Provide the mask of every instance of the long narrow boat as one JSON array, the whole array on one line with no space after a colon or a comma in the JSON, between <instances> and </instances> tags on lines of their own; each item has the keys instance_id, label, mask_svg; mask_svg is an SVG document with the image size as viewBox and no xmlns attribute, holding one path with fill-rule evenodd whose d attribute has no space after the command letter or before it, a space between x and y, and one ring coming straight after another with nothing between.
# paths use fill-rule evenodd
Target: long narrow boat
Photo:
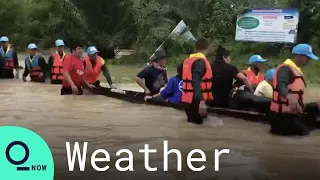
<instances>
[{"instance_id":1,"label":"long narrow boat","mask_svg":"<svg viewBox=\"0 0 320 180\"><path fill-rule=\"evenodd\" d=\"M160 106L175 108L175 109L182 110L186 109L187 105L188 104L174 104L162 101L151 99L145 101L144 98L145 97L144 93L127 90L113 89L102 87L101 88L97 88L93 90L94 93L102 95L109 97L118 99L134 103L142 104L146 104ZM260 121L264 122L266 119L266 114L258 112L250 111L237 110L233 109L222 108L212 107L208 107L207 111L208 111L209 114L216 114L228 116L232 117L245 119L247 120Z\"/></svg>"}]
</instances>

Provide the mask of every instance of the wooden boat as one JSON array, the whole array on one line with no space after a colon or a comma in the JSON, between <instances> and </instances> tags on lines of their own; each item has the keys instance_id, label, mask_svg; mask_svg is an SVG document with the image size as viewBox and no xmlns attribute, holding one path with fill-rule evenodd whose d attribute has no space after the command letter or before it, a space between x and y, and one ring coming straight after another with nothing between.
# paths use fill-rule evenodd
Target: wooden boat
<instances>
[{"instance_id":1,"label":"wooden boat","mask_svg":"<svg viewBox=\"0 0 320 180\"><path fill-rule=\"evenodd\" d=\"M187 105L188 104L174 104L163 101L156 100L152 99L148 99L146 102L144 98L145 94L144 93L127 90L113 89L102 87L101 88L97 88L93 90L94 93L102 95L109 97L118 99L134 103L145 104L160 106L175 108L175 109L182 110L186 109ZM259 121L265 122L266 120L266 114L258 112L252 111L247 111L232 109L213 107L208 107L207 111L208 111L209 114L217 114L231 117L240 118L248 120Z\"/></svg>"}]
</instances>

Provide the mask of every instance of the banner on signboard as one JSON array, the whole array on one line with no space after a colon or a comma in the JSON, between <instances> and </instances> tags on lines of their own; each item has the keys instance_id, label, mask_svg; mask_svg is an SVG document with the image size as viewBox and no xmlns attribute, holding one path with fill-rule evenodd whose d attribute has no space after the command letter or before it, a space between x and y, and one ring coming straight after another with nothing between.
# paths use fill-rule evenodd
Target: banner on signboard
<instances>
[{"instance_id":1,"label":"banner on signboard","mask_svg":"<svg viewBox=\"0 0 320 180\"><path fill-rule=\"evenodd\" d=\"M299 13L298 9L245 9L242 13L238 15L236 26L235 40L240 41L265 42L290 43L296 43L298 33Z\"/></svg>"}]
</instances>

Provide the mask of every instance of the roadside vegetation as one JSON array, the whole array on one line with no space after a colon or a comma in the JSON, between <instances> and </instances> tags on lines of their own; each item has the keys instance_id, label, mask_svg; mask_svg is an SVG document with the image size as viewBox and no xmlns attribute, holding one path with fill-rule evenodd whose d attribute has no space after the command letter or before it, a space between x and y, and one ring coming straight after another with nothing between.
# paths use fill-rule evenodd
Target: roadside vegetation
<instances>
[{"instance_id":1,"label":"roadside vegetation","mask_svg":"<svg viewBox=\"0 0 320 180\"><path fill-rule=\"evenodd\" d=\"M290 56L290 49L293 45L283 44L259 43L242 43L234 41L236 16L245 8L300 8L300 19L298 43L311 43L316 53L320 55L320 2L312 0L237 0L181 0L177 1L167 0L108 0L108 3L104 0L12 0L0 2L0 25L0 35L7 35L18 51L24 51L28 43L33 42L43 49L52 48L55 39L60 38L64 39L67 43L73 40L78 40L90 45L95 45L101 51L101 55L106 59L110 59L109 63L115 65L127 65L138 69L142 67L157 47L163 42L180 20L184 20L195 37L205 37L211 41L213 50L220 43L232 51L232 63L236 65L241 69L246 67L247 60L253 53L258 53L270 60L268 66L273 67ZM175 72L174 68L176 64L181 62L192 50L192 45L184 42L168 40L165 46L169 56L169 67L171 72ZM320 83L320 64L313 61L311 66L307 67L305 71L307 81L313 83ZM115 59L114 49L136 49L136 54L119 59ZM209 58L213 61L213 56Z\"/></svg>"}]
</instances>

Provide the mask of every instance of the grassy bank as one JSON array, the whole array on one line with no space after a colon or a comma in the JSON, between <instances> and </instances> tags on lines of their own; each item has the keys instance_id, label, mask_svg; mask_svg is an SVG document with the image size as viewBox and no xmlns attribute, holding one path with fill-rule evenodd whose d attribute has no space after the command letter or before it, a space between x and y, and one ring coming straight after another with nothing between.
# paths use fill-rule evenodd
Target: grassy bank
<instances>
[{"instance_id":1,"label":"grassy bank","mask_svg":"<svg viewBox=\"0 0 320 180\"><path fill-rule=\"evenodd\" d=\"M120 74L117 75L113 78L123 81L132 81L132 77L134 77L138 71L140 71L144 66L147 61L143 60L148 58L144 58L134 55L131 56L127 56L119 59L111 59L107 61L110 66L111 72L113 69ZM309 65L303 69L305 76L306 82L312 84L320 84L320 61L311 61ZM232 55L232 64L236 66L240 70L248 68L248 59L253 54L249 54L245 55L238 56L236 55ZM275 67L280 64L285 60L290 57L290 52L283 52L277 57L273 57L263 56L268 59L267 68ZM176 65L182 62L188 55L181 55L168 58L168 71L170 76L174 75L176 71L175 70ZM209 57L210 61L214 59Z\"/></svg>"},{"instance_id":2,"label":"grassy bank","mask_svg":"<svg viewBox=\"0 0 320 180\"><path fill-rule=\"evenodd\" d=\"M108 68L109 68L112 78L113 81L118 84L123 83L133 83L135 82L135 78L138 72L142 70L143 68L143 66L135 65L115 65L109 64ZM175 69L171 68L168 68L168 77L174 76L175 74ZM104 77L102 76L100 79L104 82L106 81Z\"/></svg>"}]
</instances>

